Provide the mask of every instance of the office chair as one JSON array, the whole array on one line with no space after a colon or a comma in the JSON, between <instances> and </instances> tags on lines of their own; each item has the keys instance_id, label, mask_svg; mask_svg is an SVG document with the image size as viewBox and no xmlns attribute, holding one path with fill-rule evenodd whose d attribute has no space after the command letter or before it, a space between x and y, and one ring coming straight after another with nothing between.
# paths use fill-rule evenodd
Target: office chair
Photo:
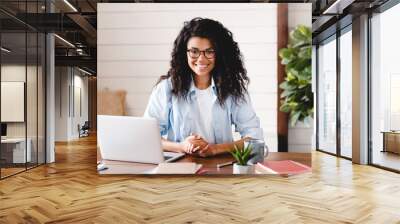
<instances>
[{"instance_id":1,"label":"office chair","mask_svg":"<svg viewBox=\"0 0 400 224\"><path fill-rule=\"evenodd\" d=\"M88 133L90 128L89 121L85 121L85 122L80 128L80 125L78 124L79 138L82 137L86 137L90 134Z\"/></svg>"}]
</instances>

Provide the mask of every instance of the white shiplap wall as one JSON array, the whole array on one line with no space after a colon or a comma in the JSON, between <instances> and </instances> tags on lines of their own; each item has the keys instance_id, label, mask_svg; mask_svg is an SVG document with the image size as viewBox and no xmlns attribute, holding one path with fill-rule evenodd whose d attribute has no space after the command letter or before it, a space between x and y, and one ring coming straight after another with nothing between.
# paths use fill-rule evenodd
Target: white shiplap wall
<instances>
[{"instance_id":1,"label":"white shiplap wall","mask_svg":"<svg viewBox=\"0 0 400 224\"><path fill-rule=\"evenodd\" d=\"M289 152L310 152L312 148L313 124L313 120L308 124L300 123L294 127L289 127L289 133L288 140ZM288 9L288 20L289 32L293 30L296 26L301 24L306 26L311 27L312 20L311 7L312 7L311 3L302 4L292 3L294 4L289 4Z\"/></svg>"},{"instance_id":2,"label":"white shiplap wall","mask_svg":"<svg viewBox=\"0 0 400 224\"><path fill-rule=\"evenodd\" d=\"M127 107L128 115L141 116L145 109L151 91L159 76L166 74L168 70L172 44L184 22L198 16L210 18L220 21L234 34L234 39L239 43L251 81L249 89L255 109L261 120L265 135L265 139L270 147L271 151L277 151L276 89L277 39L276 4L145 4L103 3L98 5L98 23L97 27L98 41L98 59L98 79L97 83L99 91L106 88L113 90L127 90Z\"/></svg>"}]
</instances>

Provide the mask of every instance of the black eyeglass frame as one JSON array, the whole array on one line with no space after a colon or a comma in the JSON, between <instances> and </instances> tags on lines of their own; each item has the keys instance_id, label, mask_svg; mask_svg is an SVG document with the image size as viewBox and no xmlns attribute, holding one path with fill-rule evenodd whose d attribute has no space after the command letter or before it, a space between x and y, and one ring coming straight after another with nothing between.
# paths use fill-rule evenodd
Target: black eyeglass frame
<instances>
[{"instance_id":1,"label":"black eyeglass frame","mask_svg":"<svg viewBox=\"0 0 400 224\"><path fill-rule=\"evenodd\" d=\"M191 58L195 59L199 58L202 53L203 53L204 56L208 59L214 59L215 57L216 51L212 49L201 50L195 49L191 48L193 49L187 49L187 52ZM195 50L199 52L198 56L193 56L191 53L192 50ZM211 53L212 51L213 55L214 56L208 57L207 57L206 52Z\"/></svg>"}]
</instances>

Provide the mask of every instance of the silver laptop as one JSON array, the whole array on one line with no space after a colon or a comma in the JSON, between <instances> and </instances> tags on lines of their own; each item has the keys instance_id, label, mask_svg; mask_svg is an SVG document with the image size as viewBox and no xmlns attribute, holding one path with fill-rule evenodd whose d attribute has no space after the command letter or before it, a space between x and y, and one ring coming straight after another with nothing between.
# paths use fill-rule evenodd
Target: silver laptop
<instances>
[{"instance_id":1,"label":"silver laptop","mask_svg":"<svg viewBox=\"0 0 400 224\"><path fill-rule=\"evenodd\" d=\"M171 162L180 158L185 155L183 153L167 152L163 152L161 145L161 137L157 120L152 118L121 116L97 115L98 123L98 142L102 159L111 160L116 160L133 162L158 164L164 162Z\"/></svg>"}]
</instances>

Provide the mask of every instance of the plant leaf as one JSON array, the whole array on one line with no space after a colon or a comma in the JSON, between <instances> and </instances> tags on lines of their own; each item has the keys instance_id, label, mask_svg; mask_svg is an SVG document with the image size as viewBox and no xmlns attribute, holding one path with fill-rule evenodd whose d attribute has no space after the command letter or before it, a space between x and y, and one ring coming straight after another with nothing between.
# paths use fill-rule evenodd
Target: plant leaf
<instances>
[{"instance_id":1,"label":"plant leaf","mask_svg":"<svg viewBox=\"0 0 400 224\"><path fill-rule=\"evenodd\" d=\"M294 127L298 120L300 115L301 115L301 111L297 111L299 112L295 112L291 117L291 126Z\"/></svg>"},{"instance_id":2,"label":"plant leaf","mask_svg":"<svg viewBox=\"0 0 400 224\"><path fill-rule=\"evenodd\" d=\"M281 59L281 64L285 64L285 70L286 74L285 81L279 84L279 88L284 90L283 91L280 96L281 100L281 105L279 109L284 112L290 113L290 122L293 127L300 119L300 121L313 116L313 94L311 89L312 75L311 63L312 51L312 33L310 28L304 25L300 25L290 32L289 39L289 43L286 48L279 49L279 55Z\"/></svg>"}]
</instances>

